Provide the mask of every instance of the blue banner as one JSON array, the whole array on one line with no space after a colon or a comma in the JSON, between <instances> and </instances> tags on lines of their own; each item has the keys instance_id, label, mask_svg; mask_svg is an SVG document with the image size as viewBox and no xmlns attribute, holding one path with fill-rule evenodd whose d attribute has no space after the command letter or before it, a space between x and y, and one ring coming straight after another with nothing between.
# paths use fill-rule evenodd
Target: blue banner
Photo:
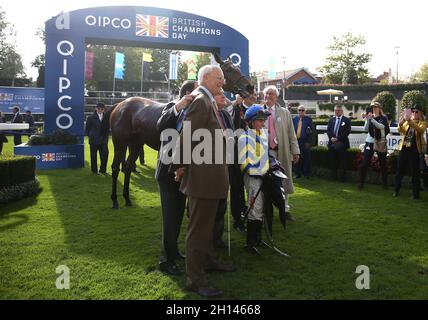
<instances>
[{"instance_id":1,"label":"blue banner","mask_svg":"<svg viewBox=\"0 0 428 320\"><path fill-rule=\"evenodd\" d=\"M44 114L44 99L45 101L44 92L44 88L32 88L10 87L0 87L0 111L4 113L12 113L12 109L16 106L19 107L21 112L23 113L28 110L35 114Z\"/></svg>"},{"instance_id":2,"label":"blue banner","mask_svg":"<svg viewBox=\"0 0 428 320\"><path fill-rule=\"evenodd\" d=\"M115 61L115 68L114 75L115 79L123 79L124 75L124 65L125 57L123 53L116 52Z\"/></svg>"}]
</instances>

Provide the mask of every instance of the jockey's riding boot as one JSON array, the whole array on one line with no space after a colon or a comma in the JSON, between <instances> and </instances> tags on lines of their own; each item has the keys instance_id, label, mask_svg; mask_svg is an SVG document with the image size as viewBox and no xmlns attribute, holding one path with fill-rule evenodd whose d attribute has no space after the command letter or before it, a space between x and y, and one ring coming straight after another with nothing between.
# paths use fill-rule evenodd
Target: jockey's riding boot
<instances>
[{"instance_id":1,"label":"jockey's riding boot","mask_svg":"<svg viewBox=\"0 0 428 320\"><path fill-rule=\"evenodd\" d=\"M257 249L256 247L257 235L257 222L260 222L256 220L248 220L247 223L247 231L246 246L246 250L250 252L251 254L255 254L260 255L260 253Z\"/></svg>"}]
</instances>

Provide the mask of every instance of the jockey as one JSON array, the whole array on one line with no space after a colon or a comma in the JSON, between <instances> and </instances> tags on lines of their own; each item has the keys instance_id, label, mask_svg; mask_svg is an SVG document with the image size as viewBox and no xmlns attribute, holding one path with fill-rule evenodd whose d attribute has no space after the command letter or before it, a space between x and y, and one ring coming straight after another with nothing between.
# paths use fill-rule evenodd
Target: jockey
<instances>
[{"instance_id":1,"label":"jockey","mask_svg":"<svg viewBox=\"0 0 428 320\"><path fill-rule=\"evenodd\" d=\"M278 160L268 155L268 136L264 124L265 120L269 117L270 113L261 106L257 105L253 105L246 111L244 119L248 122L249 128L239 139L239 158L241 165L241 169L244 175L244 183L248 194L249 208L248 213L247 230L246 249L251 253L256 254L260 254L256 247L261 243L261 230L264 217L264 205L266 201L272 202L279 210L280 219L285 229L285 212L284 191L282 187L282 179L287 178L284 174L285 171ZM272 230L267 230L269 238L272 242Z\"/></svg>"},{"instance_id":2,"label":"jockey","mask_svg":"<svg viewBox=\"0 0 428 320\"><path fill-rule=\"evenodd\" d=\"M239 158L241 166L241 170L244 175L244 183L248 196L248 204L250 209L248 213L247 230L246 248L250 253L259 254L256 245L258 241L258 236L261 232L263 217L263 192L261 192L262 182L262 178L267 172L269 168L268 147L268 136L264 124L270 113L264 110L262 106L254 105L247 109L245 113L244 120L248 123L249 127L245 133L241 135L238 142L239 150Z\"/></svg>"}]
</instances>

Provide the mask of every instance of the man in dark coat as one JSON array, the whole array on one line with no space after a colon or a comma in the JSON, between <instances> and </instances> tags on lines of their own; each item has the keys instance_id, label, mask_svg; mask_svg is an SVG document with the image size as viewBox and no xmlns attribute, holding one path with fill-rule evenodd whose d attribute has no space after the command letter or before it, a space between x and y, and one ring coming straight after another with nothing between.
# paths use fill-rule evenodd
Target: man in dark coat
<instances>
[{"instance_id":1,"label":"man in dark coat","mask_svg":"<svg viewBox=\"0 0 428 320\"><path fill-rule=\"evenodd\" d=\"M186 258L180 254L178 247L178 241L184 213L186 200L186 196L179 190L180 184L174 180L174 172L172 172L170 165L163 163L162 158L164 152L168 152L168 156L172 157L172 151L164 147L171 141L161 141L162 145L158 155L156 171L155 176L159 186L162 211L162 252L159 263L159 268L163 273L171 275L178 275L183 273L183 270L177 265L176 261ZM197 81L188 80L183 83L180 92L180 101L168 103L157 123L157 129L161 132L167 129L176 129L181 133L182 125L187 110L186 108L193 98L190 94L195 88L197 84Z\"/></svg>"},{"instance_id":2,"label":"man in dark coat","mask_svg":"<svg viewBox=\"0 0 428 320\"><path fill-rule=\"evenodd\" d=\"M107 165L109 151L108 150L108 124L107 126L108 119L104 115L105 109L105 105L102 103L98 103L94 112L91 116L89 116L86 122L85 134L89 137L90 150L91 162L91 170L93 174L98 174L97 165L97 152L99 152L101 161L100 168L99 172L105 174Z\"/></svg>"},{"instance_id":3,"label":"man in dark coat","mask_svg":"<svg viewBox=\"0 0 428 320\"><path fill-rule=\"evenodd\" d=\"M233 227L240 232L245 233L245 228L241 219L241 215L246 211L245 198L244 183L243 178L238 161L238 153L236 147L235 154L235 159L234 164L229 165L230 196L230 209L234 220ZM232 117L232 121L233 121L231 129L235 130L240 129L246 130L246 123L244 120L244 115L247 109L255 103L257 99L257 94L255 90L250 95L244 99L238 96L233 106Z\"/></svg>"},{"instance_id":4,"label":"man in dark coat","mask_svg":"<svg viewBox=\"0 0 428 320\"><path fill-rule=\"evenodd\" d=\"M335 180L337 179L337 173L339 169L339 177L341 181L345 181L346 165L346 152L350 145L348 136L349 136L351 129L351 120L343 115L343 108L339 105L335 105L335 116L330 119L328 123L327 129L327 133L329 140L328 144L329 158L329 162L330 162L332 179Z\"/></svg>"},{"instance_id":5,"label":"man in dark coat","mask_svg":"<svg viewBox=\"0 0 428 320\"><path fill-rule=\"evenodd\" d=\"M35 125L34 118L30 110L27 110L25 115L24 116L24 121L29 124L29 128L27 131L28 138L29 137L33 134L34 134L35 129Z\"/></svg>"},{"instance_id":6,"label":"man in dark coat","mask_svg":"<svg viewBox=\"0 0 428 320\"><path fill-rule=\"evenodd\" d=\"M310 150L314 133L314 128L312 119L308 116L305 115L305 107L302 105L298 107L298 115L293 119L293 123L301 154L301 158L299 162L295 165L296 178L300 178L302 174L308 179L310 175L311 149Z\"/></svg>"},{"instance_id":7,"label":"man in dark coat","mask_svg":"<svg viewBox=\"0 0 428 320\"><path fill-rule=\"evenodd\" d=\"M12 120L11 123L23 123L23 118L21 114L20 115L20 111L19 107L14 107L13 109L13 113L14 115ZM19 133L15 134L14 135L14 145L18 145L22 143L21 134L18 130Z\"/></svg>"}]
</instances>

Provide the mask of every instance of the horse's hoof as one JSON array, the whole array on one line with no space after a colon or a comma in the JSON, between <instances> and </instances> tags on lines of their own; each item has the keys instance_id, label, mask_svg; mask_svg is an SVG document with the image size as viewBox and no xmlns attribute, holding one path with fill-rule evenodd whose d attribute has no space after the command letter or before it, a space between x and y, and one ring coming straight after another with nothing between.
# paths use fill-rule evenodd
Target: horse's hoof
<instances>
[{"instance_id":1,"label":"horse's hoof","mask_svg":"<svg viewBox=\"0 0 428 320\"><path fill-rule=\"evenodd\" d=\"M119 205L117 204L113 204L112 208L115 209L119 209Z\"/></svg>"}]
</instances>

